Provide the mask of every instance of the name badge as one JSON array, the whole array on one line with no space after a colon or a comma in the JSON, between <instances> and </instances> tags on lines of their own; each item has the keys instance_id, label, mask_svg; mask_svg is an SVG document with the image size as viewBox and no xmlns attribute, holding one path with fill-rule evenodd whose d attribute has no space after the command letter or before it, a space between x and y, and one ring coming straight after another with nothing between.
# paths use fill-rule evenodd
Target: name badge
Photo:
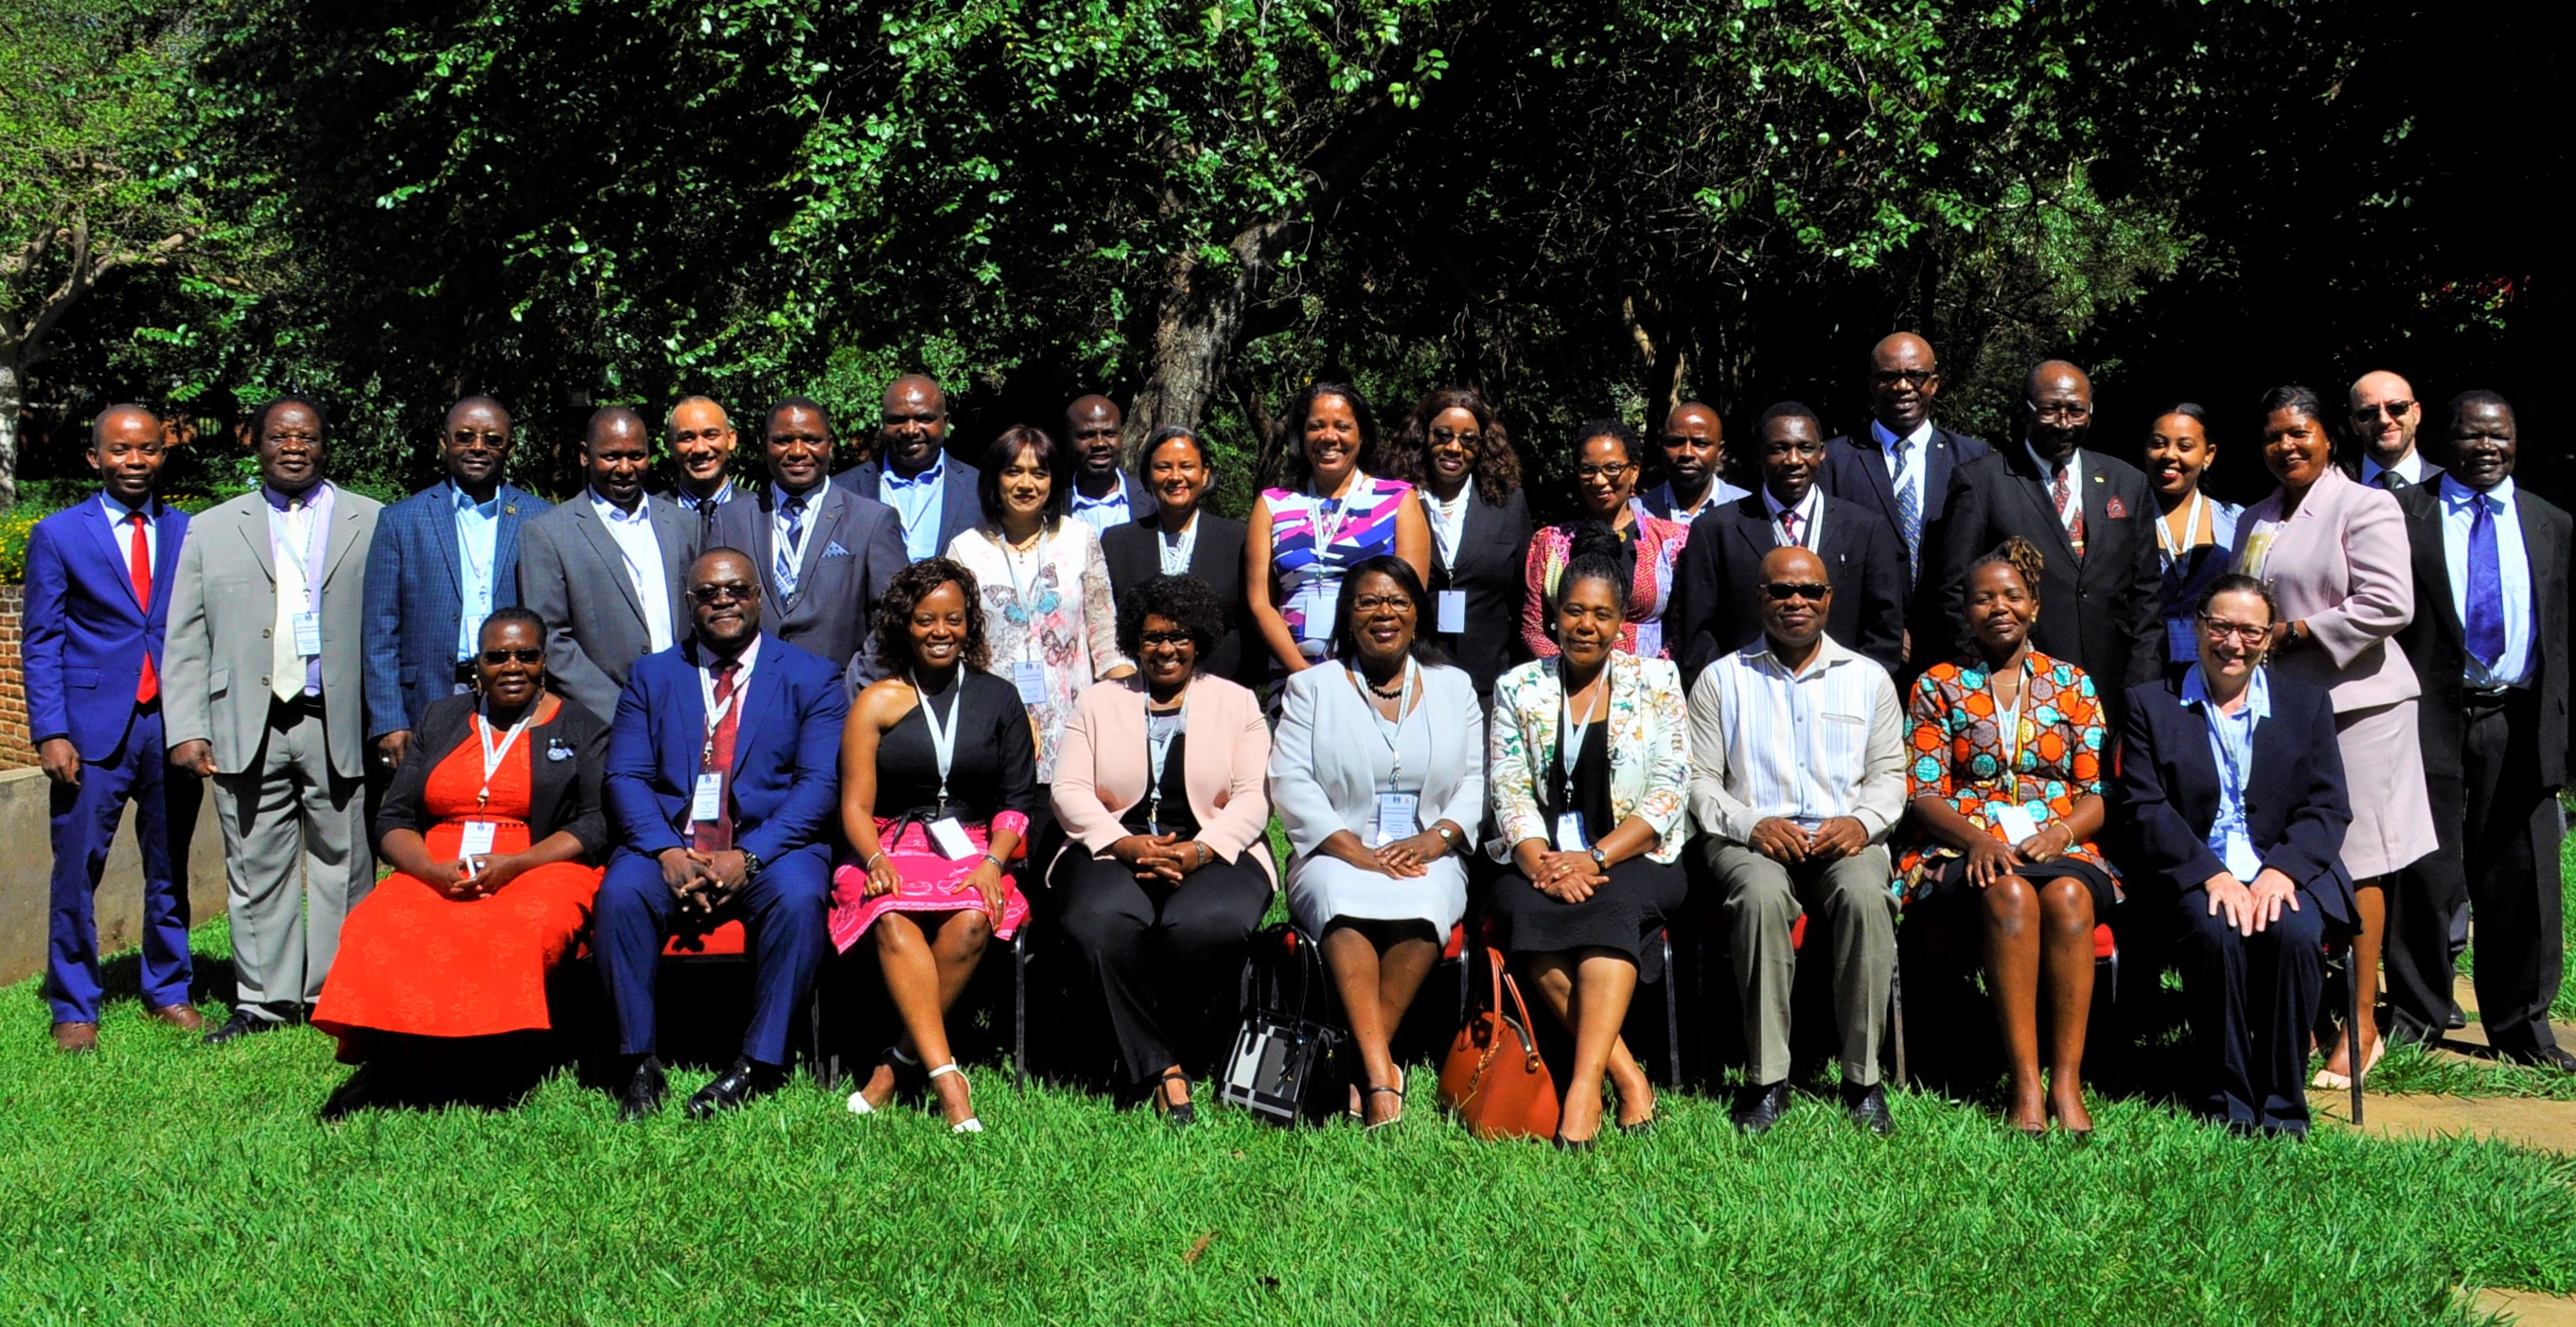
<instances>
[{"instance_id":1,"label":"name badge","mask_svg":"<svg viewBox=\"0 0 2576 1327\"><path fill-rule=\"evenodd\" d=\"M2166 619L2166 630L2169 660L2177 663L2197 660L2197 634L2190 619L2185 616Z\"/></svg>"},{"instance_id":2,"label":"name badge","mask_svg":"<svg viewBox=\"0 0 2576 1327\"><path fill-rule=\"evenodd\" d=\"M458 849L459 858L469 858L491 853L494 848L497 826L493 821L466 821L461 826L462 832Z\"/></svg>"},{"instance_id":3,"label":"name badge","mask_svg":"<svg viewBox=\"0 0 2576 1327\"><path fill-rule=\"evenodd\" d=\"M1587 850L1589 846L1584 832L1583 819L1580 812L1566 812L1557 817L1555 825L1555 842L1557 850L1563 852L1581 852Z\"/></svg>"},{"instance_id":4,"label":"name badge","mask_svg":"<svg viewBox=\"0 0 2576 1327\"><path fill-rule=\"evenodd\" d=\"M934 844L944 856L951 860L959 860L979 854L956 817L943 817L930 824L929 832Z\"/></svg>"},{"instance_id":5,"label":"name badge","mask_svg":"<svg viewBox=\"0 0 2576 1327\"><path fill-rule=\"evenodd\" d=\"M296 653L303 658L317 658L322 652L321 627L320 613L316 612L301 612L293 615L292 626Z\"/></svg>"},{"instance_id":6,"label":"name badge","mask_svg":"<svg viewBox=\"0 0 2576 1327\"><path fill-rule=\"evenodd\" d=\"M1443 634L1456 634L1464 631L1466 626L1466 593L1461 590L1443 590L1438 592L1436 606L1437 632Z\"/></svg>"},{"instance_id":7,"label":"name badge","mask_svg":"<svg viewBox=\"0 0 2576 1327\"><path fill-rule=\"evenodd\" d=\"M723 777L721 773L710 771L697 776L693 788L691 820L701 822L714 822L722 817Z\"/></svg>"},{"instance_id":8,"label":"name badge","mask_svg":"<svg viewBox=\"0 0 2576 1327\"><path fill-rule=\"evenodd\" d=\"M2014 804L1991 804L1988 809L1992 823L2003 831L2008 841L2017 846L2039 833L2039 827L2024 807Z\"/></svg>"},{"instance_id":9,"label":"name badge","mask_svg":"<svg viewBox=\"0 0 2576 1327\"><path fill-rule=\"evenodd\" d=\"M1034 661L1021 661L1013 663L1013 678L1020 700L1025 704L1038 704L1049 701L1047 681L1043 665Z\"/></svg>"},{"instance_id":10,"label":"name badge","mask_svg":"<svg viewBox=\"0 0 2576 1327\"><path fill-rule=\"evenodd\" d=\"M1377 819L1374 847L1382 847L1399 840L1411 837L1418 833L1417 818L1419 795L1415 793L1382 792L1376 795Z\"/></svg>"}]
</instances>

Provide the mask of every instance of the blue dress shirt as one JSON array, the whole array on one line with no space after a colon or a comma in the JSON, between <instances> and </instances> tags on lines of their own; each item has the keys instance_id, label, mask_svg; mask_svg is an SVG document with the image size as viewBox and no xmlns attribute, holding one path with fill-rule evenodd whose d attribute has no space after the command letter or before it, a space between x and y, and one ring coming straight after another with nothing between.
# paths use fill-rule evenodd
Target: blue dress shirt
<instances>
[{"instance_id":1,"label":"blue dress shirt","mask_svg":"<svg viewBox=\"0 0 2576 1327\"><path fill-rule=\"evenodd\" d=\"M2486 502L2494 520L2503 608L2504 649L2491 668L2472 652L2464 651L2464 683L2475 690L2530 686L2533 680L2533 639L2535 627L2529 559L2510 477L2482 495L2446 473L2439 482L2444 553L2453 608L2464 625L2467 621L2468 541L2477 503Z\"/></svg>"},{"instance_id":2,"label":"blue dress shirt","mask_svg":"<svg viewBox=\"0 0 2576 1327\"><path fill-rule=\"evenodd\" d=\"M449 484L452 514L460 559L461 601L456 656L460 661L469 659L479 652L479 632L483 621L493 611L495 595L494 575L501 501L497 486L494 498L479 504L451 480Z\"/></svg>"},{"instance_id":3,"label":"blue dress shirt","mask_svg":"<svg viewBox=\"0 0 2576 1327\"><path fill-rule=\"evenodd\" d=\"M896 510L900 517L907 558L916 562L939 555L940 514L946 476L944 452L927 468L909 478L900 475L890 463L880 467L878 499Z\"/></svg>"},{"instance_id":4,"label":"blue dress shirt","mask_svg":"<svg viewBox=\"0 0 2576 1327\"><path fill-rule=\"evenodd\" d=\"M2252 670L2243 703L2233 715L2222 711L2208 692L2201 666L2195 662L2185 674L2180 699L2185 706L2199 708L2208 726L2211 752L2219 774L2220 793L2217 811L2205 842L2240 883L2250 884L2263 866L2251 842L2244 800L2252 769L2254 735L2260 721L2270 715L2267 678L2263 667Z\"/></svg>"}]
</instances>

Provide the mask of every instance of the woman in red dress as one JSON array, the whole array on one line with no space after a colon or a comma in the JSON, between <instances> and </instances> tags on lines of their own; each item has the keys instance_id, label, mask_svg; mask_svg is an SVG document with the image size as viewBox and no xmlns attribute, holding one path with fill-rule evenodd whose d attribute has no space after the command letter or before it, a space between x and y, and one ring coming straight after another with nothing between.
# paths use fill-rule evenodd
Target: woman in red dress
<instances>
[{"instance_id":1,"label":"woman in red dress","mask_svg":"<svg viewBox=\"0 0 2576 1327\"><path fill-rule=\"evenodd\" d=\"M607 727L579 706L546 692L543 670L546 625L529 609L496 610L481 627L474 692L433 703L414 734L375 821L381 859L395 869L349 915L312 1023L341 1040L340 1059L362 1065L322 1109L326 1120L375 1104L452 1094L459 1073L488 1080L532 1063L534 1037L551 1028L545 981L587 924L608 843L598 787Z\"/></svg>"}]
</instances>

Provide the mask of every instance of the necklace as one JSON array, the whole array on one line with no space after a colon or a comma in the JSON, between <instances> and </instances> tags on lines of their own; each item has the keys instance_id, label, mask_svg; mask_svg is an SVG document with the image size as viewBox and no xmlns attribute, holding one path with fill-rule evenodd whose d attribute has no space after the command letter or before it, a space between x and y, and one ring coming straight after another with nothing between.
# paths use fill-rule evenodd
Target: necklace
<instances>
[{"instance_id":1,"label":"necklace","mask_svg":"<svg viewBox=\"0 0 2576 1327\"><path fill-rule=\"evenodd\" d=\"M1403 695L1409 675L1408 671L1400 668L1395 676L1395 686L1381 690L1374 682L1368 682L1363 674L1363 682L1369 692L1381 699L1398 699Z\"/></svg>"}]
</instances>

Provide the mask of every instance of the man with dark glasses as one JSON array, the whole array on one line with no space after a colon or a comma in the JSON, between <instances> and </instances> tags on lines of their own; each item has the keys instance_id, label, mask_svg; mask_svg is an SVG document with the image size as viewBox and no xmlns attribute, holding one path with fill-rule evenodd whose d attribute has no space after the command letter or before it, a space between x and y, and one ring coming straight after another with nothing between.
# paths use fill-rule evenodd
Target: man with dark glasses
<instances>
[{"instance_id":1,"label":"man with dark glasses","mask_svg":"<svg viewBox=\"0 0 2576 1327\"><path fill-rule=\"evenodd\" d=\"M2417 445L2417 432L2422 420L2422 406L2408 380L2388 371L2372 371L2359 377L2348 392L2351 430L2361 443L2360 456L2346 459L2347 472L2365 485L2396 491L2439 481L2443 471L2430 463Z\"/></svg>"}]
</instances>

